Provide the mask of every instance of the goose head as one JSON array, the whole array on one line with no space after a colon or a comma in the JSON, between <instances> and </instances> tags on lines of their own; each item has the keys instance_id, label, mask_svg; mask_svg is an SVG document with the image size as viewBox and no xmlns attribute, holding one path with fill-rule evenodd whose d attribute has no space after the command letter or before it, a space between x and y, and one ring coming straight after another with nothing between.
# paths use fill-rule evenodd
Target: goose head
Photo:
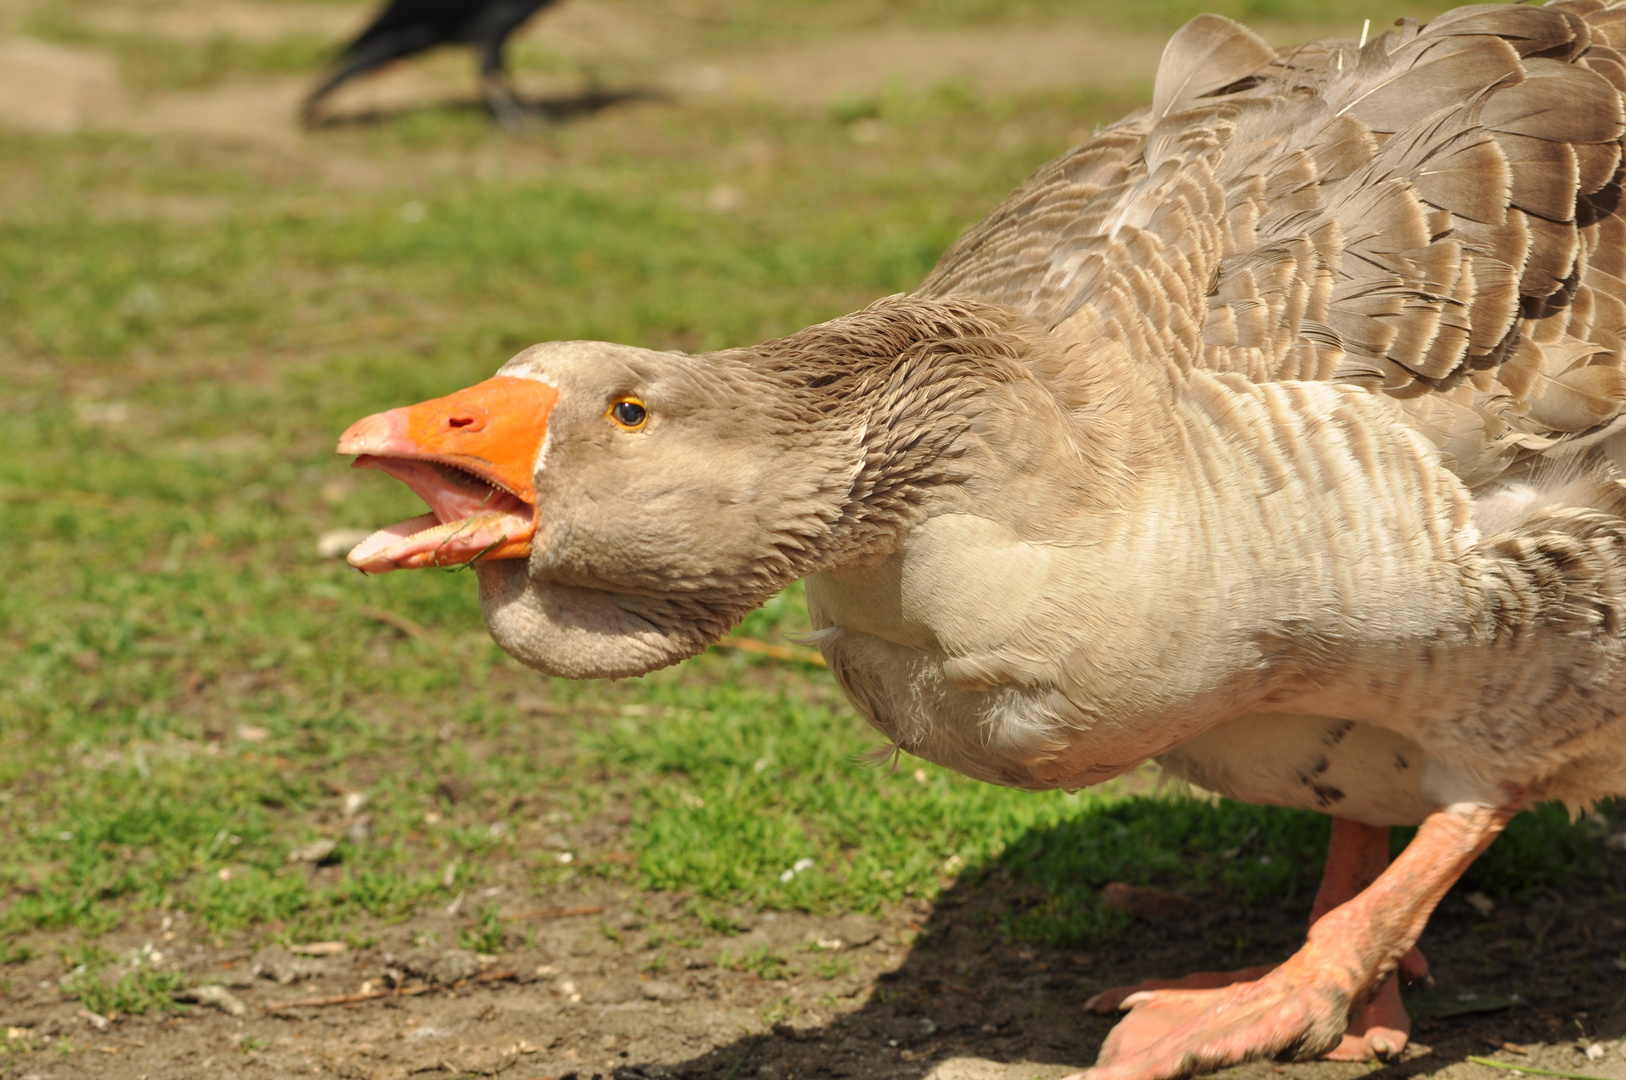
<instances>
[{"instance_id":1,"label":"goose head","mask_svg":"<svg viewBox=\"0 0 1626 1080\"><path fill-rule=\"evenodd\" d=\"M431 512L381 530L350 552L349 563L366 572L472 564L479 578L484 619L496 642L522 662L551 674L577 678L637 675L698 653L785 585L810 573L891 556L914 523L972 500L997 513L1007 501L1044 509L1044 497L1015 493L1038 477L1059 491L1055 465L1034 465L1036 449L1067 445L1065 412L1033 377L1032 363L1045 360L1043 335L988 304L900 297L759 346L694 356L597 342L555 342L527 348L488 380L448 396L367 417L343 433L337 450L409 484Z\"/></svg>"},{"instance_id":2,"label":"goose head","mask_svg":"<svg viewBox=\"0 0 1626 1080\"><path fill-rule=\"evenodd\" d=\"M497 642L523 662L552 674L581 678L642 673L701 651L754 607L799 575L839 518L855 465L795 411L783 388L731 354L696 356L596 342L555 342L529 348L504 365L494 377L448 396L365 417L342 434L337 450L404 482L428 504L430 512L380 530L350 552L350 565L369 573L473 564L480 582L483 617Z\"/></svg>"}]
</instances>

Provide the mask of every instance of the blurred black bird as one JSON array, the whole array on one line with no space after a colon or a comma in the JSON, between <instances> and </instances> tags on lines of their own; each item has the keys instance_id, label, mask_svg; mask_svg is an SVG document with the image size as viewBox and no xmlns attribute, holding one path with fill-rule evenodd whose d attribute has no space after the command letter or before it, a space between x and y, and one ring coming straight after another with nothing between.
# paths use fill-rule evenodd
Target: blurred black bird
<instances>
[{"instance_id":1,"label":"blurred black bird","mask_svg":"<svg viewBox=\"0 0 1626 1080\"><path fill-rule=\"evenodd\" d=\"M300 114L307 127L317 123L316 108L320 101L352 77L382 65L444 44L470 44L479 48L481 91L494 116L506 127L516 128L524 125L526 112L511 88L503 52L509 36L538 11L557 0L393 0L370 25L346 47L336 60L334 71L305 100Z\"/></svg>"}]
</instances>

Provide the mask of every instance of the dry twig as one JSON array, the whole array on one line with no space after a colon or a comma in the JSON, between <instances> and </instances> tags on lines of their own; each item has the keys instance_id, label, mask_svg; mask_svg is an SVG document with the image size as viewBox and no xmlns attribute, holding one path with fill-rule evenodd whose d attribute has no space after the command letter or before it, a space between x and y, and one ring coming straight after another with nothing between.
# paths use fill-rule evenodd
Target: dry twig
<instances>
[{"instance_id":1,"label":"dry twig","mask_svg":"<svg viewBox=\"0 0 1626 1080\"><path fill-rule=\"evenodd\" d=\"M744 637L731 636L722 639L715 643L715 647L727 648L765 656L775 659L821 667L828 667L827 663L822 655L812 650L791 647Z\"/></svg>"},{"instance_id":2,"label":"dry twig","mask_svg":"<svg viewBox=\"0 0 1626 1080\"><path fill-rule=\"evenodd\" d=\"M360 614L398 629L406 635L415 639L425 639L431 636L430 630L408 617L389 610L369 605L362 605L357 609Z\"/></svg>"},{"instance_id":3,"label":"dry twig","mask_svg":"<svg viewBox=\"0 0 1626 1080\"><path fill-rule=\"evenodd\" d=\"M604 905L573 908L559 909L549 909L517 914L506 918L515 921L537 919L539 920L598 914L607 910Z\"/></svg>"},{"instance_id":4,"label":"dry twig","mask_svg":"<svg viewBox=\"0 0 1626 1080\"><path fill-rule=\"evenodd\" d=\"M448 984L424 984L414 987L367 991L316 998L299 999L262 1005L262 1011L271 1012L295 1008L320 1007L355 1003L382 998L416 996L440 990L455 990L476 982L492 982L512 980L518 977L518 972L510 970L483 974Z\"/></svg>"}]
</instances>

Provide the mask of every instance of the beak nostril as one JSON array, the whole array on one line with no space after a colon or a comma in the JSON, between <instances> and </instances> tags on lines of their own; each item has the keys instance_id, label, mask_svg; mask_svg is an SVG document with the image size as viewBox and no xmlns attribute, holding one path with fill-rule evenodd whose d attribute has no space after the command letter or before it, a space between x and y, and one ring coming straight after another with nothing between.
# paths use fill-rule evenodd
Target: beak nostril
<instances>
[{"instance_id":1,"label":"beak nostril","mask_svg":"<svg viewBox=\"0 0 1626 1080\"><path fill-rule=\"evenodd\" d=\"M453 416L448 419L448 425L453 428L465 428L475 423L475 418L471 416Z\"/></svg>"}]
</instances>

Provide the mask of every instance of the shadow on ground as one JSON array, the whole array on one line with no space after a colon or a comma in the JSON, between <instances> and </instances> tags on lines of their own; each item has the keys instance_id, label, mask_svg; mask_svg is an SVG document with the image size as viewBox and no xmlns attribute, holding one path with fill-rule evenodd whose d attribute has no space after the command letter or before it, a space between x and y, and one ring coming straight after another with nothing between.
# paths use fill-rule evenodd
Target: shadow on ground
<instances>
[{"instance_id":1,"label":"shadow on ground","mask_svg":"<svg viewBox=\"0 0 1626 1080\"><path fill-rule=\"evenodd\" d=\"M944 1080L979 1080L1056 1075L1092 1063L1112 1020L1084 1012L1083 1003L1099 989L1145 978L1278 961L1300 946L1325 844L1325 818L1229 804L1210 807L1182 800L1148 799L1122 804L1022 838L994 864L947 889L923 920L901 966L880 975L866 1004L820 1025L780 1024L678 1064L616 1067L614 1077L920 1077L934 1072ZM1399 1078L1427 1073L1516 1044L1562 1058L1626 1030L1626 860L1605 846L1600 828L1568 825L1559 809L1521 817L1499 850L1446 898L1421 942L1433 968L1433 987L1413 986L1406 995L1415 1017L1414 1047L1374 1075ZM1153 856L1122 875L1155 884L1170 841L1219 866L1183 913L1139 919L1099 910L1098 882L1066 877L1087 872L1081 851L1114 835ZM1274 897L1247 895L1259 876L1222 872L1227 865L1271 866L1286 860ZM1334 1080L1370 1074L1371 1066L1318 1063L1287 1066L1291 1073ZM1057 915L1067 904L1096 910L1082 921L1095 924L1095 940L1082 941L1081 924ZM1261 1061L1233 1075L1277 1075L1284 1067ZM1202 852L1228 834L1239 843Z\"/></svg>"},{"instance_id":2,"label":"shadow on ground","mask_svg":"<svg viewBox=\"0 0 1626 1080\"><path fill-rule=\"evenodd\" d=\"M668 103L672 98L666 91L650 87L633 87L615 90L594 89L575 94L531 99L519 103L527 116L544 123L563 123L587 119L616 106L635 103ZM437 102L392 109L372 109L318 116L306 128L312 131L330 131L373 128L396 122L433 114L458 114L477 113L489 115L490 109L482 98L470 98L461 100Z\"/></svg>"}]
</instances>

